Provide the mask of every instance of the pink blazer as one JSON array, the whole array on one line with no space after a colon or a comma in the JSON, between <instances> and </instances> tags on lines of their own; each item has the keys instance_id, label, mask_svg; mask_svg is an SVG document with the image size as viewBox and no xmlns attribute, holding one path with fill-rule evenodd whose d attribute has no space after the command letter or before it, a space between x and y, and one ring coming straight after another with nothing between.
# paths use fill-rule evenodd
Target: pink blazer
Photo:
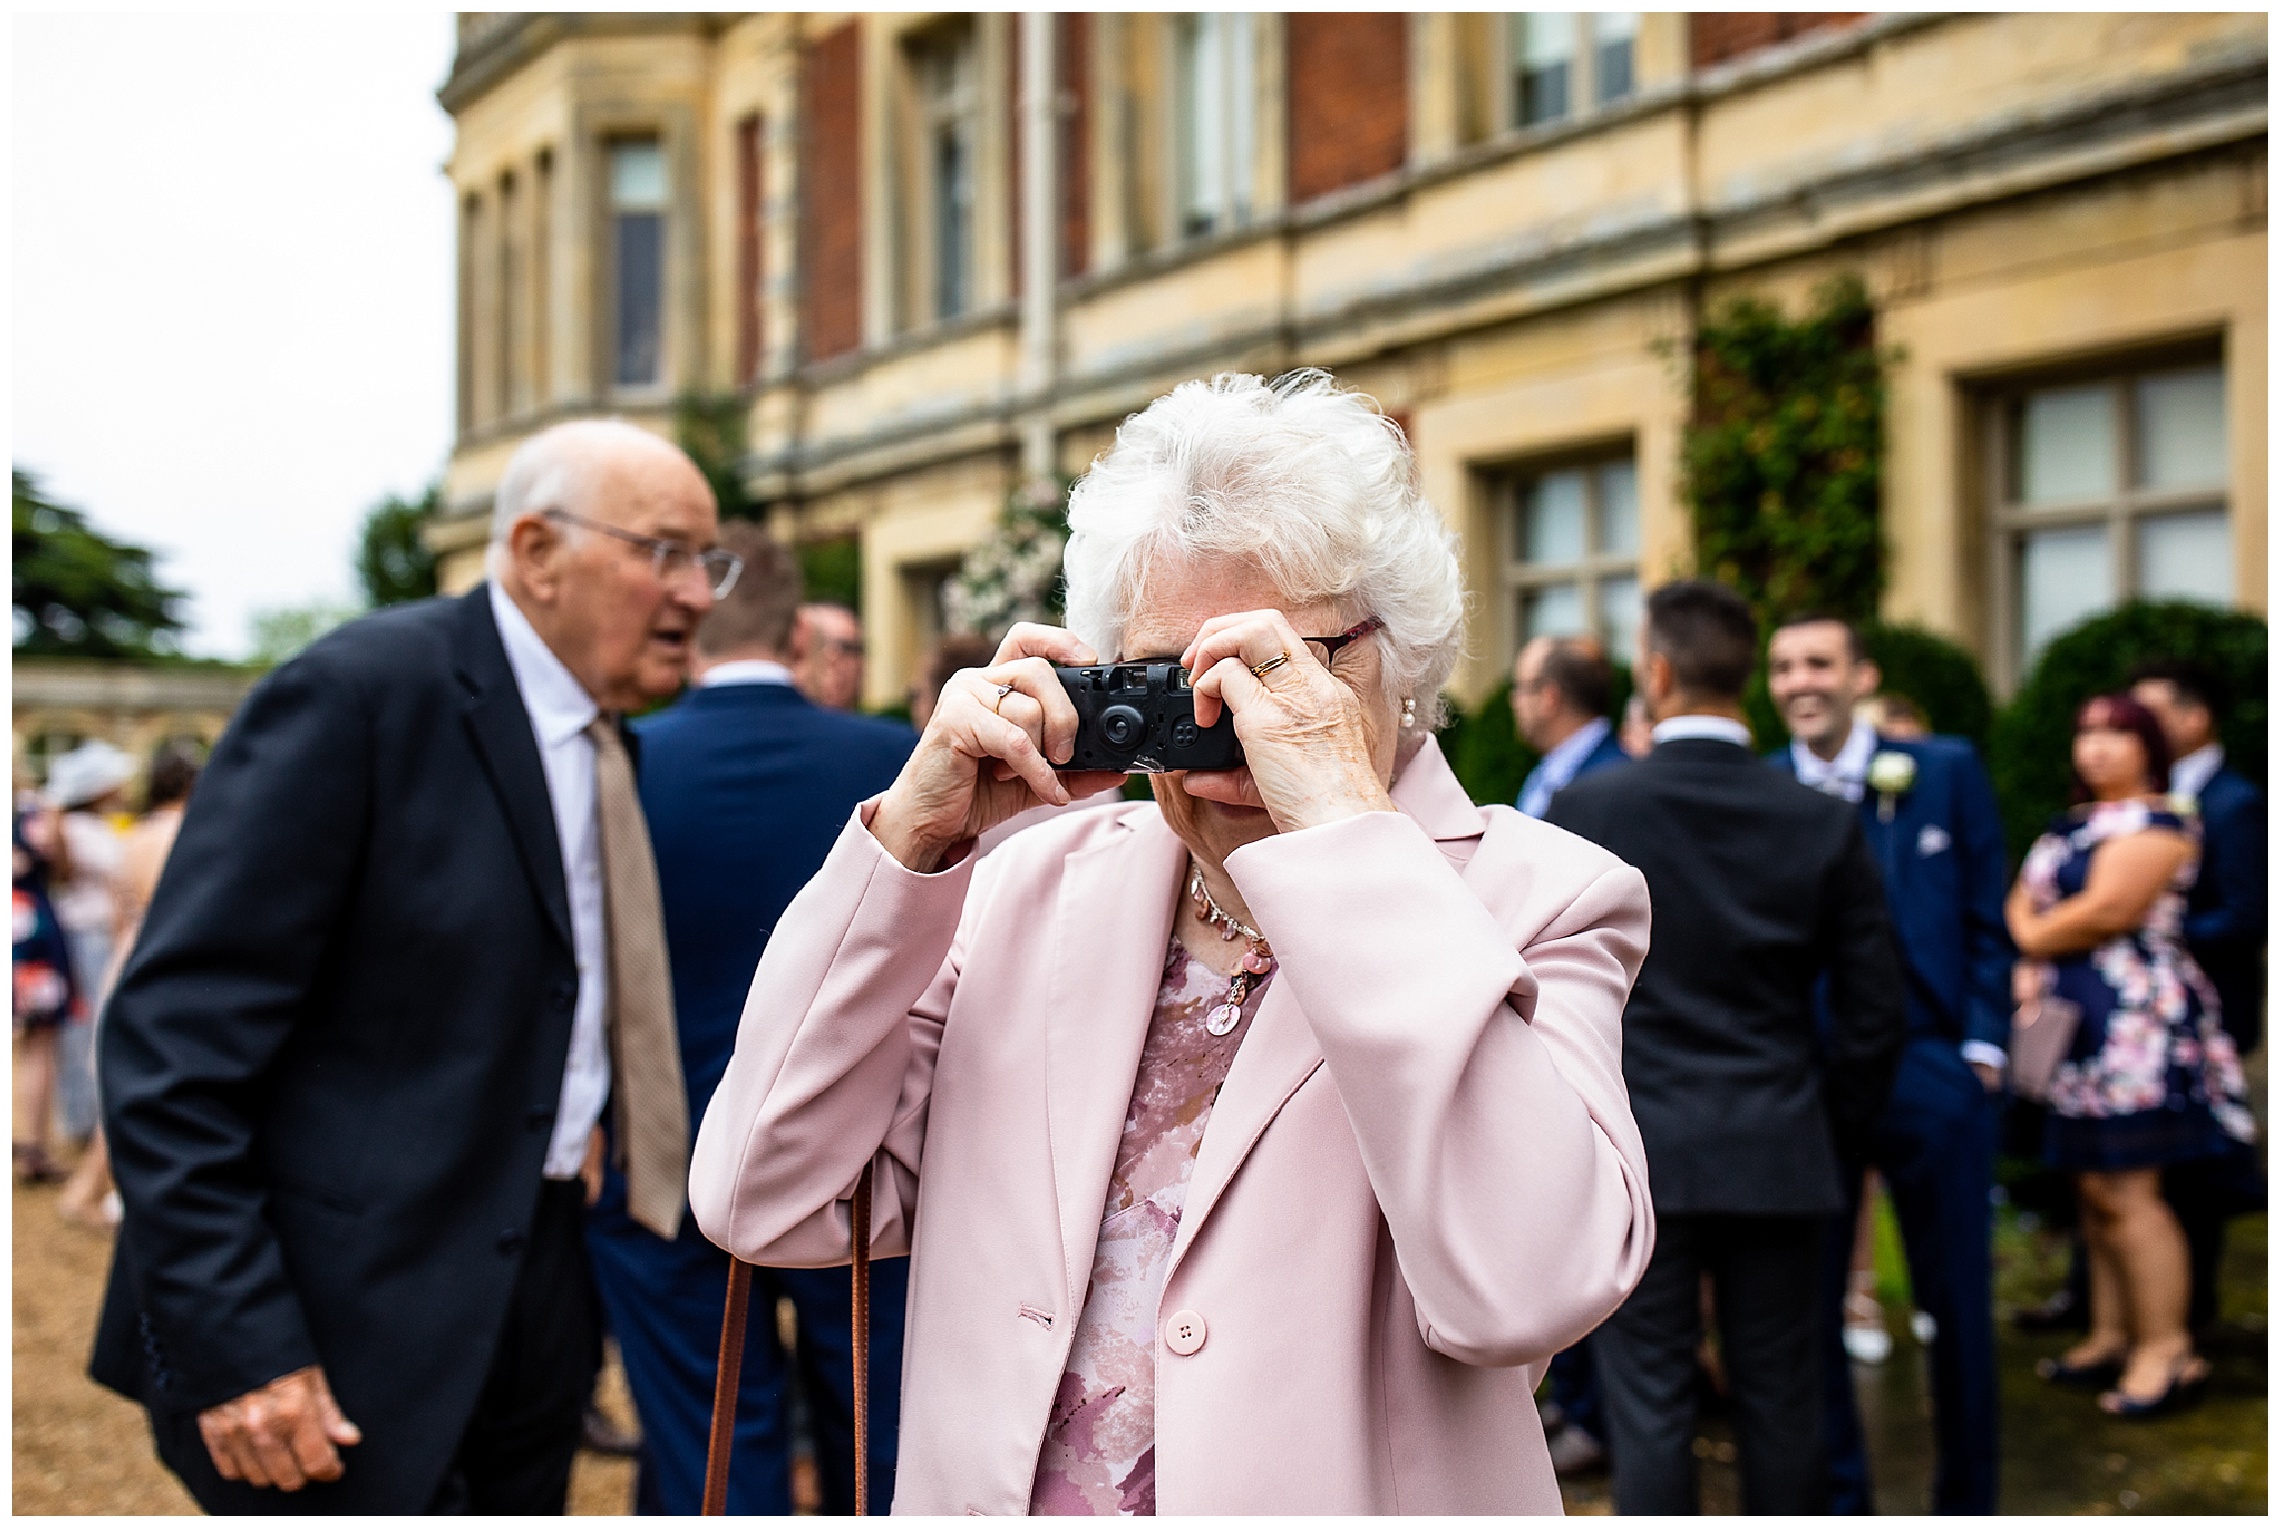
<instances>
[{"instance_id":1,"label":"pink blazer","mask_svg":"<svg viewBox=\"0 0 2280 1528\"><path fill-rule=\"evenodd\" d=\"M1605 1319L1643 1275L1654 1240L1646 1164L1620 1068L1620 1014L1649 941L1644 879L1603 849L1501 806L1476 810L1429 742L1393 792L1400 808L1244 846L1226 867L1280 960L1202 1138L1160 1305L1156 1461L1160 1512L1558 1512L1562 1504L1531 1395L1543 1362ZM1185 872L1187 851L1149 803L1070 813L938 874L912 874L879 848L858 813L775 931L756 973L732 1063L699 1129L689 1190L696 1220L712 1240L761 1264L820 1266L848 1261L851 1191L865 1161L876 1161L875 1251L912 1254L895 1512L1022 1514L1046 1424L1084 1298L1107 1188Z\"/></svg>"}]
</instances>

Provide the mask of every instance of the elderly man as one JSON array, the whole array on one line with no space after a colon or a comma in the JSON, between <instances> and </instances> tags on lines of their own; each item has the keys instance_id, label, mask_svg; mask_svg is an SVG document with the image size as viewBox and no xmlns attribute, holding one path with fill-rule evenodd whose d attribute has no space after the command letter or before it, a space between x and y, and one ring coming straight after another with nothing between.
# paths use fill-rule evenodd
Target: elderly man
<instances>
[{"instance_id":1,"label":"elderly man","mask_svg":"<svg viewBox=\"0 0 2280 1528\"><path fill-rule=\"evenodd\" d=\"M696 627L737 568L715 545L716 506L701 474L678 450L622 421L552 427L517 450L497 490L488 586L371 616L332 633L258 685L212 756L106 1017L102 1091L125 1215L94 1355L94 1377L146 1405L160 1456L209 1512L560 1512L600 1346L595 1299L581 1243L582 1206L609 1139L628 1176L633 1215L668 1236L680 1226L688 1132L653 866L619 718L681 688Z\"/></svg>"},{"instance_id":2,"label":"elderly man","mask_svg":"<svg viewBox=\"0 0 2280 1528\"><path fill-rule=\"evenodd\" d=\"M855 710L861 695L865 654L863 633L859 617L848 606L834 602L809 602L799 606L791 641L790 663L797 689L815 704L835 711Z\"/></svg>"}]
</instances>

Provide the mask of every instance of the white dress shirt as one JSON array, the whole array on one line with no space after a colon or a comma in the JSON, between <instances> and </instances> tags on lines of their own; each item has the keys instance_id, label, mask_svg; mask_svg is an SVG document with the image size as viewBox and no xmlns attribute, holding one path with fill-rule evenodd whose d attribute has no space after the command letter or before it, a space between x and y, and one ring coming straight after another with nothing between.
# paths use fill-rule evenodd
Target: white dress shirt
<instances>
[{"instance_id":1,"label":"white dress shirt","mask_svg":"<svg viewBox=\"0 0 2280 1528\"><path fill-rule=\"evenodd\" d=\"M579 982L571 1039L555 1122L543 1168L548 1179L575 1179L584 1163L589 1135L599 1119L611 1086L606 1026L608 971L594 744L585 730L599 713L595 703L495 580L489 586L490 603L539 750L563 859Z\"/></svg>"},{"instance_id":2,"label":"white dress shirt","mask_svg":"<svg viewBox=\"0 0 2280 1528\"><path fill-rule=\"evenodd\" d=\"M1752 747L1752 738L1746 724L1729 718L1706 715L1682 715L1657 723L1652 730L1652 742L1657 745L1672 741L1690 739L1709 739L1733 743L1746 749Z\"/></svg>"},{"instance_id":3,"label":"white dress shirt","mask_svg":"<svg viewBox=\"0 0 2280 1528\"><path fill-rule=\"evenodd\" d=\"M696 682L703 687L744 684L794 684L793 672L781 662L765 659L737 659L711 665Z\"/></svg>"},{"instance_id":4,"label":"white dress shirt","mask_svg":"<svg viewBox=\"0 0 2280 1528\"><path fill-rule=\"evenodd\" d=\"M2223 766L2226 752L2220 743L2211 743L2180 758L2172 766L2170 774L2170 790L2172 794L2185 797L2197 802L2210 780Z\"/></svg>"},{"instance_id":5,"label":"white dress shirt","mask_svg":"<svg viewBox=\"0 0 2280 1528\"><path fill-rule=\"evenodd\" d=\"M1858 804L1865 795L1868 771L1877 746L1877 738L1873 728L1856 719L1845 742L1834 760L1823 760L1800 739L1791 738L1790 753L1799 783Z\"/></svg>"}]
</instances>

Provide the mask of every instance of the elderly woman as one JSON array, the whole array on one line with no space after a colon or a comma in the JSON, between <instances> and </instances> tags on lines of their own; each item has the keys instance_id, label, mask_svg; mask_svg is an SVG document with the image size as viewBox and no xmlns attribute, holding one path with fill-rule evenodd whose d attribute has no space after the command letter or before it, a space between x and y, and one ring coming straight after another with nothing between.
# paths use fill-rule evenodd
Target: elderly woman
<instances>
[{"instance_id":1,"label":"elderly woman","mask_svg":"<svg viewBox=\"0 0 2280 1528\"><path fill-rule=\"evenodd\" d=\"M1427 730L1462 641L1458 564L1399 433L1364 400L1312 373L1188 383L1131 420L1071 498L1068 631L1016 626L988 668L956 676L898 782L861 808L778 928L756 973L734 1059L698 1135L690 1202L708 1236L755 1262L825 1264L848 1259L853 1186L876 1163L875 1252L913 1254L896 1511L930 1513L1557 1512L1561 1502L1530 1392L1546 1360L1607 1317L1642 1275L1653 1243L1646 1161L1619 1070L1619 1016L1648 942L1648 901L1641 876L1600 849L1504 807L1474 808ZM1078 720L1051 668L1100 658L1174 658L1194 673L1199 722L1230 712L1248 763L1234 772L1153 775L1155 801L1066 814L1020 834L975 866L975 837L1016 812L1102 788L1117 777L1064 774Z\"/></svg>"}]
</instances>

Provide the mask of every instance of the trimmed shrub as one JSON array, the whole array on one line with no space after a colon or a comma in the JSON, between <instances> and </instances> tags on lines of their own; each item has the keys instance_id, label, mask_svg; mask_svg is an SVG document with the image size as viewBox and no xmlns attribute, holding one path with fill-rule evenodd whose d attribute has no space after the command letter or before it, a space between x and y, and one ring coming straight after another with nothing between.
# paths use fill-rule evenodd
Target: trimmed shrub
<instances>
[{"instance_id":1,"label":"trimmed shrub","mask_svg":"<svg viewBox=\"0 0 2280 1528\"><path fill-rule=\"evenodd\" d=\"M2065 806L2070 776L2073 718L2080 704L2091 696L2121 688L2133 664L2153 658L2188 659L2209 666L2231 692L2230 714L2222 729L2228 764L2261 785L2267 776L2268 624L2258 616L2185 602L2133 602L2082 623L2054 639L1992 729L1991 765L2012 852L2018 856Z\"/></svg>"}]
</instances>

